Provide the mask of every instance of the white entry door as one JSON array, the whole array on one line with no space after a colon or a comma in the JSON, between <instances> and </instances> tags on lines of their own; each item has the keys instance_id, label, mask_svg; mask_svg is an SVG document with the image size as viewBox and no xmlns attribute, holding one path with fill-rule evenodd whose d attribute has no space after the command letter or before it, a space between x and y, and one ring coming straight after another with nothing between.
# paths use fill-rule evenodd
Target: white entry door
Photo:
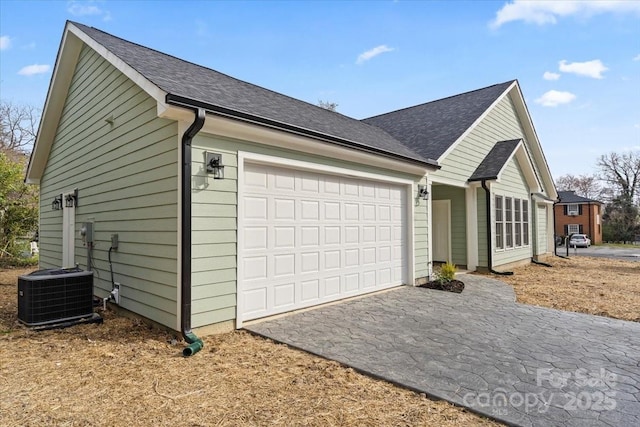
<instances>
[{"instance_id":1,"label":"white entry door","mask_svg":"<svg viewBox=\"0 0 640 427\"><path fill-rule=\"evenodd\" d=\"M451 248L450 244L451 236L451 204L450 200L432 200L432 219L433 241L432 247L433 249L433 262L451 262Z\"/></svg>"},{"instance_id":2,"label":"white entry door","mask_svg":"<svg viewBox=\"0 0 640 427\"><path fill-rule=\"evenodd\" d=\"M244 167L242 190L240 194L239 223L238 322L263 317L396 286L406 283L408 266L406 186L398 184L259 164L246 163Z\"/></svg>"},{"instance_id":3,"label":"white entry door","mask_svg":"<svg viewBox=\"0 0 640 427\"><path fill-rule=\"evenodd\" d=\"M62 196L63 211L62 250L62 268L75 267L74 247L75 243L75 206L67 207L65 202L67 194L71 194L72 193L67 193Z\"/></svg>"}]
</instances>

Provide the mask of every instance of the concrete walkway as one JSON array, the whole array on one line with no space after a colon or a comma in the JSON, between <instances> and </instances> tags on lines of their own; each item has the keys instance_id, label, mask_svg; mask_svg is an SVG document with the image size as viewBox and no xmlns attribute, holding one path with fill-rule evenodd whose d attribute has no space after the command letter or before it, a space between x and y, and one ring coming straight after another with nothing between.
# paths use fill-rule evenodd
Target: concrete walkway
<instances>
[{"instance_id":1,"label":"concrete walkway","mask_svg":"<svg viewBox=\"0 0 640 427\"><path fill-rule=\"evenodd\" d=\"M480 276L463 275L458 277L467 285L462 294L407 287L246 326L252 332L352 367L362 372L459 405L509 424L528 426L640 426L640 323L621 321L602 317L543 308L515 303L515 296L511 287L501 282Z\"/></svg>"}]
</instances>

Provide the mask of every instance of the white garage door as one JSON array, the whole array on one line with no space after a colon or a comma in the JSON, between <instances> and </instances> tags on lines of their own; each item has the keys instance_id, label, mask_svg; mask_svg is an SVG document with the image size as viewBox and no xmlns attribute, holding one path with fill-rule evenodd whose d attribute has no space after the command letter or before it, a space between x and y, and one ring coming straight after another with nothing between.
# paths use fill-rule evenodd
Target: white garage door
<instances>
[{"instance_id":1,"label":"white garage door","mask_svg":"<svg viewBox=\"0 0 640 427\"><path fill-rule=\"evenodd\" d=\"M240 322L306 307L391 287L406 283L407 266L406 187L397 184L248 163L244 167L244 183L241 191L238 290L238 318Z\"/></svg>"}]
</instances>

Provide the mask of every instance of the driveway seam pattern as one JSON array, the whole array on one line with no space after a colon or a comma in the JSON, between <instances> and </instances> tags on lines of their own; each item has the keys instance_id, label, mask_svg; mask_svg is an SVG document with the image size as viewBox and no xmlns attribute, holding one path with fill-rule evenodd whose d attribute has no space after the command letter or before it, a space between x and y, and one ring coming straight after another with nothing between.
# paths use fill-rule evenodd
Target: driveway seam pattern
<instances>
[{"instance_id":1,"label":"driveway seam pattern","mask_svg":"<svg viewBox=\"0 0 640 427\"><path fill-rule=\"evenodd\" d=\"M258 323L245 327L249 331L344 364L370 375L455 404L511 425L528 426L556 425L577 426L603 426L640 425L640 323L631 322L516 303L514 290L505 283L482 276L466 274L458 277L466 284L463 293L458 294L406 286L391 291Z\"/></svg>"}]
</instances>

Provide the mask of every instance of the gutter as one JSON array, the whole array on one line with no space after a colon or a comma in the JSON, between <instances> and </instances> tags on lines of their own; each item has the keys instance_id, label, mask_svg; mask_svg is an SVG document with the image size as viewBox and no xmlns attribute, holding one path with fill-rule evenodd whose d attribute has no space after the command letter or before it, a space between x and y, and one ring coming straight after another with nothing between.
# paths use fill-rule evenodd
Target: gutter
<instances>
[{"instance_id":1,"label":"gutter","mask_svg":"<svg viewBox=\"0 0 640 427\"><path fill-rule=\"evenodd\" d=\"M192 219L191 166L192 160L191 143L196 134L201 130L205 122L206 112L201 108L191 108L195 114L194 122L189 127L182 136L181 153L182 157L181 168L182 187L181 208L181 233L182 239L181 264L181 333L188 345L182 351L183 356L188 357L200 351L204 346L203 341L194 334L191 329L191 303L192 295L191 291L192 285Z\"/></svg>"},{"instance_id":2,"label":"gutter","mask_svg":"<svg viewBox=\"0 0 640 427\"><path fill-rule=\"evenodd\" d=\"M387 151L374 147L362 145L352 141L309 129L302 128L292 125L267 118L233 110L228 108L222 107L172 94L166 94L166 103L172 105L193 109L196 108L203 109L212 114L252 124L256 124L273 129L301 136L305 136L331 143L343 147L354 149L372 154L421 165L437 169L441 168L437 161L432 159L420 160L408 157Z\"/></svg>"},{"instance_id":3,"label":"gutter","mask_svg":"<svg viewBox=\"0 0 640 427\"><path fill-rule=\"evenodd\" d=\"M490 190L486 184L487 179L482 179L481 183L482 187L485 191L486 195L486 216L487 238L487 254L488 268L491 274L509 276L515 274L512 272L499 272L493 269L492 250L492 243L493 239L491 231L491 195Z\"/></svg>"}]
</instances>

